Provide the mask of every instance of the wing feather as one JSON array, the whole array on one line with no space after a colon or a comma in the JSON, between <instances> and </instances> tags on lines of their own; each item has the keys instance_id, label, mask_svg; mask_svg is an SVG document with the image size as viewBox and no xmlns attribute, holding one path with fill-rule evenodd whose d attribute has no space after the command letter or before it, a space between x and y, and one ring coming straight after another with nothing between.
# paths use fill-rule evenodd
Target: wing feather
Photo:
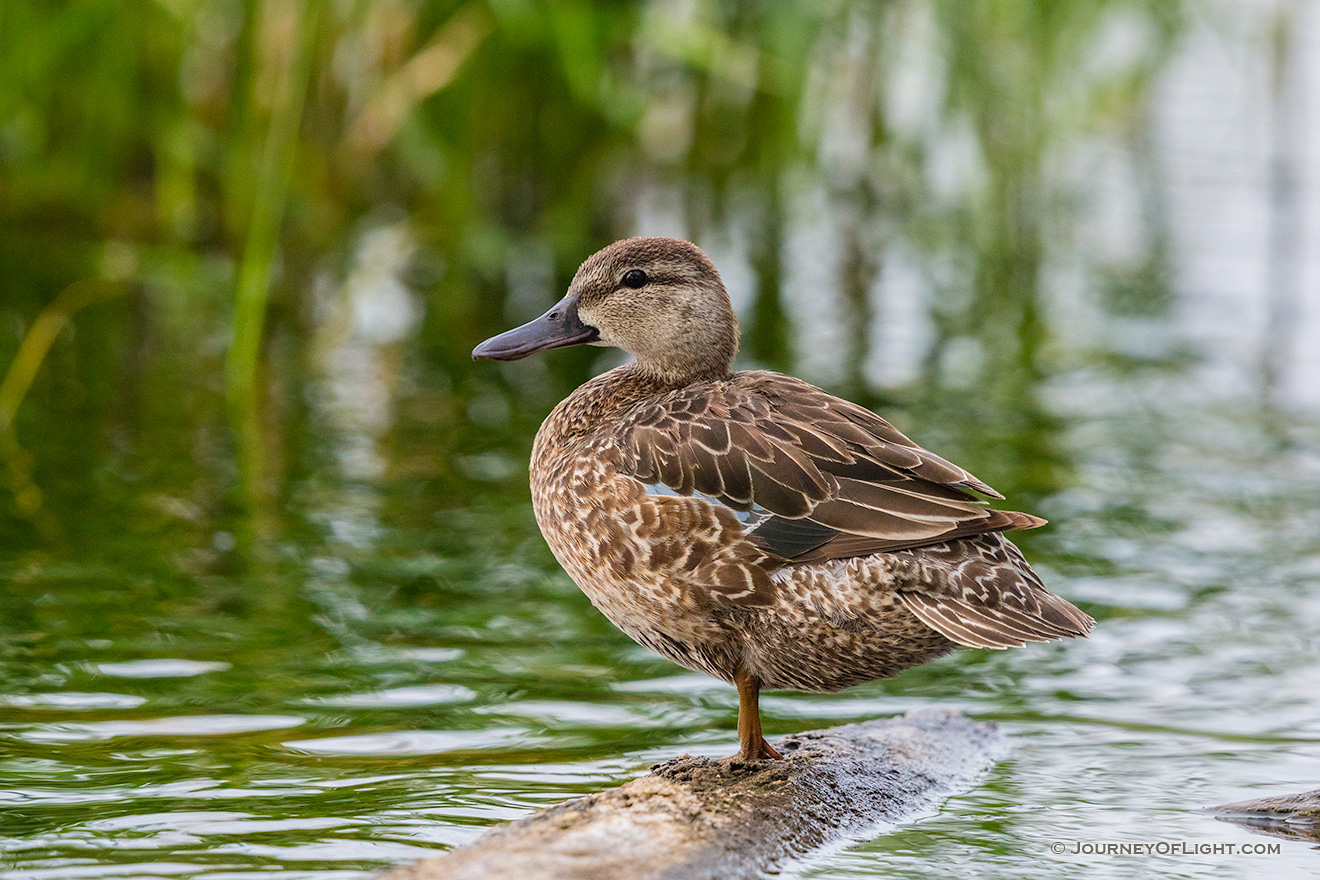
<instances>
[{"instance_id":1,"label":"wing feather","mask_svg":"<svg viewBox=\"0 0 1320 880\"><path fill-rule=\"evenodd\" d=\"M724 493L719 498L737 509L745 509L753 503L752 480L748 463L741 449L734 448L719 461L724 487Z\"/></svg>"},{"instance_id":2,"label":"wing feather","mask_svg":"<svg viewBox=\"0 0 1320 880\"><path fill-rule=\"evenodd\" d=\"M1026 642L1003 633L985 628L959 614L953 613L953 609L933 598L917 593L899 593L905 605L924 623L953 641L968 647L998 649L1023 646Z\"/></svg>"},{"instance_id":3,"label":"wing feather","mask_svg":"<svg viewBox=\"0 0 1320 880\"><path fill-rule=\"evenodd\" d=\"M952 640L971 647L1000 648L1020 646L1027 642L1086 636L1094 624L1093 618L1047 590L1015 546L998 534L983 534L954 546L946 544L913 551L913 559L921 570L920 588L900 590L899 597L917 618Z\"/></svg>"},{"instance_id":4,"label":"wing feather","mask_svg":"<svg viewBox=\"0 0 1320 880\"><path fill-rule=\"evenodd\" d=\"M649 399L620 420L614 439L621 470L648 484L661 484L682 495L698 493L740 512L760 507L765 513L746 535L765 552L786 562L825 560L928 545L958 537L1041 525L1043 520L1023 514L990 510L969 490L991 497L1002 497L975 476L920 447L878 415L799 380L771 372L753 371L690 386Z\"/></svg>"},{"instance_id":5,"label":"wing feather","mask_svg":"<svg viewBox=\"0 0 1320 880\"><path fill-rule=\"evenodd\" d=\"M715 497L722 495L725 491L723 472L717 453L702 444L694 444L686 451L690 461L694 487L696 491L704 495Z\"/></svg>"}]
</instances>

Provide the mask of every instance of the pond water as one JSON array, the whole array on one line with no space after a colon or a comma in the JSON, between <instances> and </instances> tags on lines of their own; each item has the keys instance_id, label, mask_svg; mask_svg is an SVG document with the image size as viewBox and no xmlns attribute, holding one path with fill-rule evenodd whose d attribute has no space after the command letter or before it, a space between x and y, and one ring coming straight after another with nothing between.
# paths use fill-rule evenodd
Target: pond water
<instances>
[{"instance_id":1,"label":"pond water","mask_svg":"<svg viewBox=\"0 0 1320 880\"><path fill-rule=\"evenodd\" d=\"M736 698L731 688L670 666L614 632L555 567L535 530L520 469L525 443L471 454L466 475L438 475L427 420L399 429L393 459L413 464L368 482L307 475L290 506L303 525L247 562L235 559L235 538L220 530L198 536L204 519L167 462L128 455L115 466L140 491L65 511L63 528L97 536L80 555L27 554L5 571L0 841L7 878L351 876L468 841L490 824L636 776L652 762L686 752L719 756L735 749ZM778 734L932 706L952 707L1006 725L1014 750L975 791L952 799L937 816L810 866L807 876L959 876L1300 876L1317 868L1313 846L1284 840L1280 855L1130 857L1051 855L1051 842L1249 843L1267 840L1193 810L1214 803L1313 787L1320 770L1319 658L1314 633L1320 630L1320 421L1232 401L1197 400L1182 371L1153 367L1133 373L1079 369L1045 385L1045 404L1058 425L1050 443L1072 470L1068 486L1036 507L1056 525L1021 541L1049 583L1100 620L1089 640L1002 652L964 651L894 679L831 696L772 694L762 704L767 727ZM916 437L955 435L974 445L978 426L954 412L920 410L900 416ZM999 454L991 449L980 472L995 475Z\"/></svg>"},{"instance_id":2,"label":"pond water","mask_svg":"<svg viewBox=\"0 0 1320 880\"><path fill-rule=\"evenodd\" d=\"M5 441L6 486L18 500L0 530L0 873L16 880L128 877L350 878L467 842L495 823L632 778L669 756L734 752L734 690L671 665L615 632L557 567L536 530L526 486L526 461L535 425L576 380L614 363L610 354L556 353L539 362L466 365L465 352L486 333L539 311L553 291L520 292L517 279L546 268L537 252L517 254L505 304L465 324L425 298L415 268L426 245L406 223L380 222L359 231L335 283L310 295L317 328L293 343L287 324L272 332L269 405L250 448L234 450L217 378L225 324L160 291L187 290L177 278L127 304L90 305L49 359ZM1320 312L1320 258L1279 228L1315 229L1318 154L1259 137L1262 107L1285 111L1266 75L1269 20L1228 7L1189 27L1154 80L1142 133L1083 137L1044 164L1071 202L1034 218L1031 272L996 265L996 249L1022 246L1012 235L962 252L911 231L882 240L882 279L856 297L832 295L850 246L828 187L801 186L783 224L782 317L794 346L748 345L750 354L867 401L918 441L973 471L1051 525L1018 541L1049 585L1099 620L1090 639L998 652L965 650L893 679L830 695L767 694L761 708L769 736L939 705L1003 724L1013 749L976 787L924 820L797 867L805 877L1288 877L1320 874L1315 844L1264 837L1197 811L1203 806L1320 786ZM744 315L764 315L755 287L755 228L709 241ZM1109 843L1279 845L1274 853L1073 854L1074 845ZM676 192L658 181L636 209L639 231L682 232ZM1301 16L1297 46L1320 46L1320 14ZM142 252L143 273L165 273L166 258ZM1279 174L1311 183L1280 189Z\"/></svg>"}]
</instances>

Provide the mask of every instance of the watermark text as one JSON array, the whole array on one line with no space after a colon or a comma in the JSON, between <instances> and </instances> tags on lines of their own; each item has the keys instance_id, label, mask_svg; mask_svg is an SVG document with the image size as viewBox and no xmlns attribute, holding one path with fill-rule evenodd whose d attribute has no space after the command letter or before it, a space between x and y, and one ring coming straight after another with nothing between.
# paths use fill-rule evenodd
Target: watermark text
<instances>
[{"instance_id":1,"label":"watermark text","mask_svg":"<svg viewBox=\"0 0 1320 880\"><path fill-rule=\"evenodd\" d=\"M1121 842L1102 842L1060 841L1049 844L1050 852L1057 855L1083 856L1088 855L1115 856L1131 855L1154 856L1199 856L1276 855L1281 853L1281 844L1266 842L1254 843L1218 843L1183 841Z\"/></svg>"}]
</instances>

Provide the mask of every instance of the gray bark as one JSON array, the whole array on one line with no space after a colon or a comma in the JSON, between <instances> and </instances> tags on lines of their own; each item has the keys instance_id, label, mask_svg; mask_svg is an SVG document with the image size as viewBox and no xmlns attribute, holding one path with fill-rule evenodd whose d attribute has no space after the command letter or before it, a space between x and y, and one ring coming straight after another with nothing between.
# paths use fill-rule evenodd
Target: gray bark
<instances>
[{"instance_id":1,"label":"gray bark","mask_svg":"<svg viewBox=\"0 0 1320 880\"><path fill-rule=\"evenodd\" d=\"M1268 797L1216 806L1209 809L1218 819L1242 825L1260 833L1294 840L1320 841L1320 789L1314 791L1297 794Z\"/></svg>"},{"instance_id":2,"label":"gray bark","mask_svg":"<svg viewBox=\"0 0 1320 880\"><path fill-rule=\"evenodd\" d=\"M885 827L932 812L948 795L968 789L1005 749L1003 737L993 724L973 721L955 712L928 710L897 717L788 736L775 746L786 756L784 761L750 763L685 756L653 766L652 773L615 789L577 799L497 827L468 846L388 872L380 880L688 880L728 880L757 877L831 843L873 836Z\"/></svg>"}]
</instances>

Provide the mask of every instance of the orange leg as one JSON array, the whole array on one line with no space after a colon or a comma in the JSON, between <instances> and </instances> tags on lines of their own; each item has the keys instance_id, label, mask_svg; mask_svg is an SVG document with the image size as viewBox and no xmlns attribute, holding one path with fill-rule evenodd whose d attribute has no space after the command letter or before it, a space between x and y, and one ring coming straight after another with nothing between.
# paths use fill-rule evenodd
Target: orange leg
<instances>
[{"instance_id":1,"label":"orange leg","mask_svg":"<svg viewBox=\"0 0 1320 880\"><path fill-rule=\"evenodd\" d=\"M733 676L740 700L738 721L737 726L741 748L739 756L742 760L756 760L780 759L784 758L763 739L759 707L759 697L760 681L750 673L740 670Z\"/></svg>"}]
</instances>

